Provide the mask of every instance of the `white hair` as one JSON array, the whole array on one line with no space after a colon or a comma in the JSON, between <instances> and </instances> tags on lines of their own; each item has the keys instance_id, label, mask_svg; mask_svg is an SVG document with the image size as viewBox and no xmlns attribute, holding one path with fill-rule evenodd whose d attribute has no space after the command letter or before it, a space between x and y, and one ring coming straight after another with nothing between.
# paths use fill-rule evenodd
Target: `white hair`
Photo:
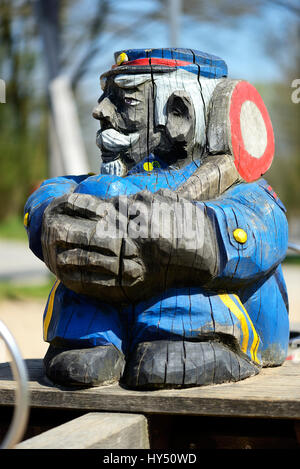
<instances>
[{"instance_id":1,"label":"white hair","mask_svg":"<svg viewBox=\"0 0 300 469\"><path fill-rule=\"evenodd\" d=\"M120 88L132 88L140 85L148 81L153 80L155 85L155 124L165 126L167 119L167 103L170 96L174 91L185 91L190 97L191 101L194 105L195 117L195 130L194 143L204 147L206 139L206 125L210 99L215 88L221 79L206 78L192 73L180 68L169 73L137 74L120 74L115 77L114 81Z\"/></svg>"}]
</instances>

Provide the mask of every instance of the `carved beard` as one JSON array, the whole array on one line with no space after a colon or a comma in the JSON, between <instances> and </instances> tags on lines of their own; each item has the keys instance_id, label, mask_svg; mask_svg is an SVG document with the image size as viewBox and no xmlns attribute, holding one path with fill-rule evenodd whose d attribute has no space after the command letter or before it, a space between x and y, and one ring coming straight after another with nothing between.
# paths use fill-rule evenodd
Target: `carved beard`
<instances>
[{"instance_id":1,"label":"carved beard","mask_svg":"<svg viewBox=\"0 0 300 469\"><path fill-rule=\"evenodd\" d=\"M140 136L139 133L132 133L128 135L119 132L112 128L102 131L98 131L96 141L98 147L103 150L117 156L113 161L106 162L104 157L101 169L101 174L106 174L115 175L123 177L127 174L127 166L118 155L121 152L123 152L137 142Z\"/></svg>"},{"instance_id":2,"label":"carved beard","mask_svg":"<svg viewBox=\"0 0 300 469\"><path fill-rule=\"evenodd\" d=\"M119 158L115 160L107 163L103 162L101 166L101 174L105 174L114 175L122 177L126 176L127 172L127 167L123 161Z\"/></svg>"}]
</instances>

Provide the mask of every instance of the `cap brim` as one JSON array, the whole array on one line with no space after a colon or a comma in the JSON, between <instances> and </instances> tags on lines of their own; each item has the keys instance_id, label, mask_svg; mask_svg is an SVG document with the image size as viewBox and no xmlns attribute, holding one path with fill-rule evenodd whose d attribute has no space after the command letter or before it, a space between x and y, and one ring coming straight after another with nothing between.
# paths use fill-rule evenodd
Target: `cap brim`
<instances>
[{"instance_id":1,"label":"cap brim","mask_svg":"<svg viewBox=\"0 0 300 469\"><path fill-rule=\"evenodd\" d=\"M178 67L165 66L161 65L132 65L128 66L122 65L108 71L101 75L100 79L105 78L119 74L127 74L158 73L170 73L175 71Z\"/></svg>"}]
</instances>

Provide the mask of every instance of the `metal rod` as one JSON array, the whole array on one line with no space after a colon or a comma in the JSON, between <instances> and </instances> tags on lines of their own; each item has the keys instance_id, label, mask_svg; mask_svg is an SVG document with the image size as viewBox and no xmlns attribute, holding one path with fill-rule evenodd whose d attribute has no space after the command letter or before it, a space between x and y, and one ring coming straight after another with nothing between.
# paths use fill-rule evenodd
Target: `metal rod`
<instances>
[{"instance_id":1,"label":"metal rod","mask_svg":"<svg viewBox=\"0 0 300 469\"><path fill-rule=\"evenodd\" d=\"M289 242L288 244L288 248L297 252L300 253L300 245L298 244Z\"/></svg>"},{"instance_id":2,"label":"metal rod","mask_svg":"<svg viewBox=\"0 0 300 469\"><path fill-rule=\"evenodd\" d=\"M169 0L169 13L170 35L170 47L178 47L178 45L180 38L180 27L181 5L181 0Z\"/></svg>"},{"instance_id":3,"label":"metal rod","mask_svg":"<svg viewBox=\"0 0 300 469\"><path fill-rule=\"evenodd\" d=\"M41 38L43 43L48 73L48 91L51 111L50 138L50 162L49 167L50 173L50 177L60 176L62 174L86 174L89 170L89 164L83 138L74 95L71 86L70 79L64 75L60 65L59 56L60 49L59 20L59 10L60 2L57 0L34 0L36 16Z\"/></svg>"},{"instance_id":4,"label":"metal rod","mask_svg":"<svg viewBox=\"0 0 300 469\"><path fill-rule=\"evenodd\" d=\"M0 320L0 336L6 344L12 359L11 365L13 376L17 384L16 391L14 412L12 421L7 433L0 447L0 449L11 449L21 440L24 434L27 424L29 412L29 402L28 379L27 371L19 349L11 333L4 323Z\"/></svg>"}]
</instances>

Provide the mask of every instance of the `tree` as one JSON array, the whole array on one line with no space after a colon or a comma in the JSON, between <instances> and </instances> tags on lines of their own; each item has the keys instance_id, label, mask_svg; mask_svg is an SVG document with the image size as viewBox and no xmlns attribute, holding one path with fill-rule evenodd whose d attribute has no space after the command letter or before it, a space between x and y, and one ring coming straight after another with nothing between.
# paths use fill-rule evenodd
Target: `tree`
<instances>
[{"instance_id":1,"label":"tree","mask_svg":"<svg viewBox=\"0 0 300 469\"><path fill-rule=\"evenodd\" d=\"M48 110L45 63L34 6L35 2L31 0L0 0L0 77L6 81L7 104L0 104L0 194L2 203L0 207L0 219L16 210L21 213L24 202L32 186L48 175L47 168L49 114ZM88 113L92 105L89 99L87 111L86 102L86 91L82 92L80 85L88 74L99 74L111 59L111 51L122 47L122 40L126 39L126 44L142 38L148 42L154 24L158 22L168 27L168 0L160 0L149 2L130 0L123 2L116 0L42 0L50 7L49 14L53 14L57 30L53 59L58 72L70 76L77 104ZM290 99L292 79L299 77L299 52L297 47L299 34L299 8L296 0L233 0L190 0L182 3L184 24L201 31L198 24L212 24L238 26L249 15L254 18L262 18L266 8L275 8L280 12L287 12L288 18L285 27L279 31L270 24L263 24L264 32L261 39L267 52L283 69L282 82L264 87L262 93L270 110L277 137L277 158L270 174L273 179L280 182L279 192L287 193L288 205L296 208L295 191L298 183L294 182L295 190L290 189L291 180L296 178L299 145L299 105L292 104ZM282 178L284 168L294 168L291 176ZM145 35L146 27L149 35Z\"/></svg>"},{"instance_id":2,"label":"tree","mask_svg":"<svg viewBox=\"0 0 300 469\"><path fill-rule=\"evenodd\" d=\"M6 81L6 104L0 104L0 120L1 124L0 133L0 219L16 211L20 211L26 196L30 191L34 183L44 176L45 170L46 107L42 92L36 90L38 84L36 74L37 64L36 35L35 25L27 2L12 2L8 0L1 0L0 7L0 76Z\"/></svg>"},{"instance_id":3,"label":"tree","mask_svg":"<svg viewBox=\"0 0 300 469\"><path fill-rule=\"evenodd\" d=\"M0 172L2 176L0 182L0 220L15 212L22 213L24 203L33 187L48 176L49 107L47 97L47 83L51 77L47 72L35 8L38 2L30 0L0 0L0 77L6 81L7 104L0 104ZM114 37L125 37L129 34L135 34L142 30L144 24L149 20L151 13L147 16L142 8L127 25L120 11L130 8L130 1L126 3L125 9L115 0L42 0L41 4L47 9L48 29L52 24L56 29L52 44L51 61L54 75L65 74L69 76L76 96L80 82L98 57L105 52ZM42 34L48 34L47 27Z\"/></svg>"}]
</instances>

